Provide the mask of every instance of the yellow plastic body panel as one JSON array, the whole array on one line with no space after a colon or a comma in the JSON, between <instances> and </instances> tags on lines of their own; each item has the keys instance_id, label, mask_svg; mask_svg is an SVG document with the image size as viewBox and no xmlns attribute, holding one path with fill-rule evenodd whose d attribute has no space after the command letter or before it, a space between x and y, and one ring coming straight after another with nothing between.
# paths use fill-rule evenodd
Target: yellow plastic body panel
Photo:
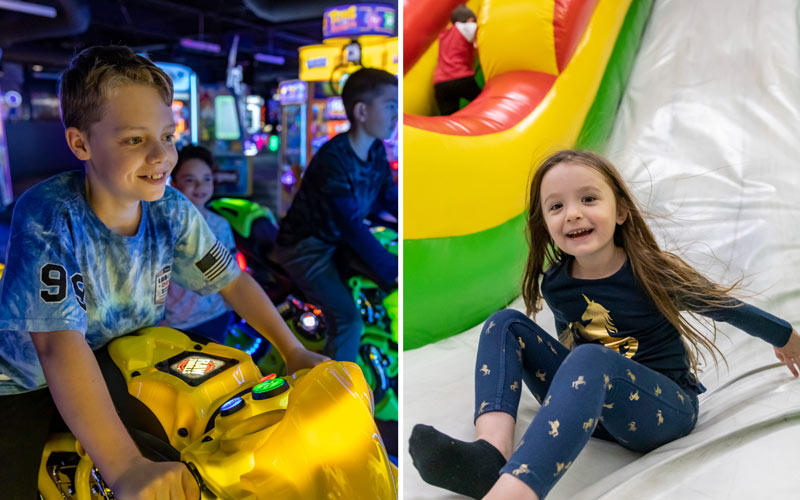
<instances>
[{"instance_id":1,"label":"yellow plastic body panel","mask_svg":"<svg viewBox=\"0 0 800 500\"><path fill-rule=\"evenodd\" d=\"M374 421L372 393L357 364L328 361L310 370L302 370L285 379L289 389L273 397L256 401L250 389L260 381L261 374L248 354L236 349L218 344L200 345L177 330L156 327L114 340L109 346L109 353L124 375L130 394L145 404L161 422L172 445L181 453L181 459L196 466L207 488L203 498L236 499L393 499L397 499L397 471L390 462ZM193 358L202 373L203 358L226 361L231 365L211 373L194 387L164 367L181 365L186 356ZM244 401L243 408L224 417L220 411L222 405L238 395Z\"/></svg>"},{"instance_id":2,"label":"yellow plastic body panel","mask_svg":"<svg viewBox=\"0 0 800 500\"><path fill-rule=\"evenodd\" d=\"M309 499L353 499L376 500L397 498L397 472L387 457L372 416L372 395L357 365L330 361L288 379L291 389L273 399L254 401L250 393L244 396L244 407L235 414L216 418L216 425L207 435L184 450L181 458L198 466L209 488L227 498L304 500Z\"/></svg>"},{"instance_id":3,"label":"yellow plastic body panel","mask_svg":"<svg viewBox=\"0 0 800 500\"><path fill-rule=\"evenodd\" d=\"M222 345L211 343L204 346L193 341L181 332L169 328L156 327L143 329L139 333L117 339L109 346L109 354L121 371L128 385L129 393L141 401L155 414L165 431L173 447L179 451L202 436L212 412L232 396L255 385L262 376L251 357L242 351ZM206 354L222 358L236 360L236 364L213 377L199 386L192 387L173 375L160 370L155 366L160 362L171 358L183 352ZM186 435L182 437L180 429L186 429Z\"/></svg>"},{"instance_id":4,"label":"yellow plastic body panel","mask_svg":"<svg viewBox=\"0 0 800 500\"><path fill-rule=\"evenodd\" d=\"M475 136L446 135L404 125L404 239L448 237L475 233L500 225L524 211L526 193L532 168L536 161L556 150L573 146L586 115L593 102L613 47L631 0L619 0L599 3L572 58L547 95L534 111L511 128L499 133ZM514 50L503 49L503 53L481 53L481 60L507 58L509 53L539 50L532 43ZM517 22L513 19L499 19L496 14L490 13L501 26L510 26ZM485 12L492 2L485 0L481 12ZM483 50L479 34L479 50Z\"/></svg>"}]
</instances>

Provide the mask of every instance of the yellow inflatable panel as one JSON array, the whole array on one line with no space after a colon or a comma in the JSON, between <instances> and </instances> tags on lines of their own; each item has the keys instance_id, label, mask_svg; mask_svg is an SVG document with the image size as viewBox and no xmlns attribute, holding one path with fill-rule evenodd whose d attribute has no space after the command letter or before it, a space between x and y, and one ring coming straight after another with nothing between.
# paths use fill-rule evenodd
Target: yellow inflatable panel
<instances>
[{"instance_id":1,"label":"yellow inflatable panel","mask_svg":"<svg viewBox=\"0 0 800 500\"><path fill-rule=\"evenodd\" d=\"M437 64L438 52L438 41L434 41L412 68L408 69L403 78L403 109L404 113L426 116L433 116L439 114L435 100L433 81L433 72Z\"/></svg>"},{"instance_id":2,"label":"yellow inflatable panel","mask_svg":"<svg viewBox=\"0 0 800 500\"><path fill-rule=\"evenodd\" d=\"M617 2L599 2L583 37L570 62L558 77L554 86L537 108L513 127L498 133L476 136L445 135L407 126L403 126L404 142L404 239L434 238L471 234L500 225L523 211L531 169L536 160L558 148L571 147L575 142L583 121L593 102L618 33L631 0L621 0ZM498 19L494 13L489 13L500 26L515 24L513 19ZM537 150L536 145L547 144L547 150ZM480 58L492 59L492 53L485 53Z\"/></svg>"},{"instance_id":3,"label":"yellow inflatable panel","mask_svg":"<svg viewBox=\"0 0 800 500\"><path fill-rule=\"evenodd\" d=\"M558 74L555 53L555 45L553 31L554 0L525 1L515 0L485 0L478 15L478 45L481 64L486 80L508 71L521 70L537 71L553 75Z\"/></svg>"}]
</instances>

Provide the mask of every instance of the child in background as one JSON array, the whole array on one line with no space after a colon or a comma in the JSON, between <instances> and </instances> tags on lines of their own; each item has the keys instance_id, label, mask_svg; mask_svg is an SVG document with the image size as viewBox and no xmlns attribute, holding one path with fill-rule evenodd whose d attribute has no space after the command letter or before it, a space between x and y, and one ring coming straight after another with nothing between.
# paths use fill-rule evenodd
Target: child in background
<instances>
[{"instance_id":1,"label":"child in background","mask_svg":"<svg viewBox=\"0 0 800 500\"><path fill-rule=\"evenodd\" d=\"M30 189L19 198L13 213L7 264L0 285L0 456L5 458L0 469L3 498L36 499L39 466L47 435L60 416L92 459L117 499L121 500L162 498L199 499L199 487L186 466L178 462L153 462L141 454L118 414L94 351L101 352L112 339L160 322L170 280L202 293L219 293L242 317L276 346L286 361L288 373L314 366L327 358L305 349L289 330L261 288L247 273L241 273L226 247L212 233L194 205L165 183L178 158L174 143L175 126L171 106L174 91L169 77L150 61L124 46L91 47L76 55L60 78L59 95L66 140L73 154L85 164L85 170L59 174Z\"/></svg>"},{"instance_id":2,"label":"child in background","mask_svg":"<svg viewBox=\"0 0 800 500\"><path fill-rule=\"evenodd\" d=\"M221 243L231 254L235 254L235 244L233 234L229 224L224 218L206 209L205 205L210 199L214 191L213 173L215 164L211 152L204 147L188 145L179 152L177 163L171 174L172 186L185 195L200 212L211 230ZM197 334L218 343L223 343L233 316L231 308L218 293L203 296L174 283L169 286L166 302L164 325Z\"/></svg>"},{"instance_id":3,"label":"child in background","mask_svg":"<svg viewBox=\"0 0 800 500\"><path fill-rule=\"evenodd\" d=\"M606 159L588 152L562 151L545 160L535 173L530 190L528 221L530 250L523 280L523 294L528 316L541 310L542 297L553 311L561 342L556 342L526 315L509 309L491 315L481 331L475 371L475 442L457 441L431 427L418 424L411 434L409 452L424 481L474 498L542 500L579 455L591 435L645 453L691 432L699 416L698 395L706 390L695 376L701 347L715 357L716 346L680 314L681 310L726 322L773 345L776 356L797 378L800 365L800 335L785 321L731 297L732 287L723 287L708 280L674 254L661 250L618 172ZM514 427L523 381L542 405L517 448L513 451Z\"/></svg>"},{"instance_id":4,"label":"child in background","mask_svg":"<svg viewBox=\"0 0 800 500\"><path fill-rule=\"evenodd\" d=\"M442 32L439 36L438 58L433 77L435 97L441 115L449 115L459 110L460 99L464 98L470 101L474 100L481 91L475 80L474 73L474 53L477 27L475 14L465 5L459 5L451 13L451 26Z\"/></svg>"}]
</instances>

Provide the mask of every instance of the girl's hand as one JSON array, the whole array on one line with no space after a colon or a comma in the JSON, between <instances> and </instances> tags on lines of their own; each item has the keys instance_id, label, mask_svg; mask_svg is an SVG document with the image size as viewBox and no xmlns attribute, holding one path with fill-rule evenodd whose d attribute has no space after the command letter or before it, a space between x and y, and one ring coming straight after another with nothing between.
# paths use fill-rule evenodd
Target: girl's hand
<instances>
[{"instance_id":1,"label":"girl's hand","mask_svg":"<svg viewBox=\"0 0 800 500\"><path fill-rule=\"evenodd\" d=\"M324 361L331 360L326 356L310 351L302 347L299 347L288 354L286 359L287 369L287 373L291 374L303 368L312 368Z\"/></svg>"},{"instance_id":2,"label":"girl's hand","mask_svg":"<svg viewBox=\"0 0 800 500\"><path fill-rule=\"evenodd\" d=\"M778 359L788 367L792 374L797 378L800 374L800 334L798 334L797 330L793 330L789 340L786 345L780 348L774 347L775 354Z\"/></svg>"}]
</instances>

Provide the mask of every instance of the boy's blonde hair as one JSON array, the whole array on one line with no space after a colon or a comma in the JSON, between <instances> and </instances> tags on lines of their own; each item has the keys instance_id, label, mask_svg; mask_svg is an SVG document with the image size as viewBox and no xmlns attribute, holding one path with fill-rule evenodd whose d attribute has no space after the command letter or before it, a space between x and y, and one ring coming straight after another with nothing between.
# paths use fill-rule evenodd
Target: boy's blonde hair
<instances>
[{"instance_id":1,"label":"boy's blonde hair","mask_svg":"<svg viewBox=\"0 0 800 500\"><path fill-rule=\"evenodd\" d=\"M71 60L70 65L61 75L59 82L59 97L62 122L65 128L74 127L83 132L88 134L92 124L101 120L104 112L103 107L110 93L116 88L133 84L149 86L156 89L167 106L171 106L173 97L173 88L171 78L147 58L136 54L127 46L93 46L82 51Z\"/></svg>"}]
</instances>

